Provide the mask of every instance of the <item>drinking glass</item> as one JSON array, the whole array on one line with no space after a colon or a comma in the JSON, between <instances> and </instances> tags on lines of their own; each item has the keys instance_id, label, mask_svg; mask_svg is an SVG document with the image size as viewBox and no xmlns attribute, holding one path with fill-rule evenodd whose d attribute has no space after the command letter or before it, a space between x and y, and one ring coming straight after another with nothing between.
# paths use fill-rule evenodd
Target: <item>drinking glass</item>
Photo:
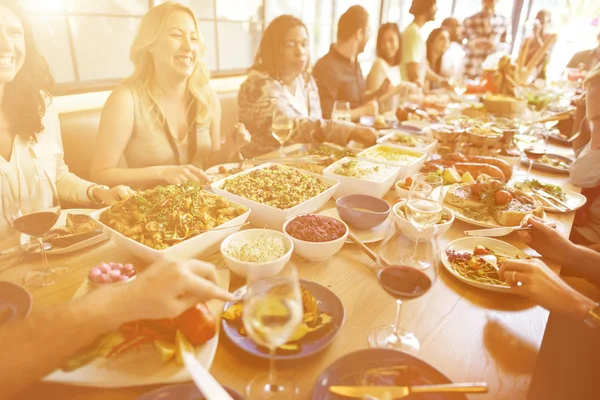
<instances>
[{"instance_id":1,"label":"drinking glass","mask_svg":"<svg viewBox=\"0 0 600 400\"><path fill-rule=\"evenodd\" d=\"M390 224L390 228L377 254L376 272L380 285L390 294L396 298L396 312L394 324L381 326L370 332L368 339L370 347L377 348L389 348L413 354L417 353L420 347L419 339L413 334L400 326L400 320L403 302L421 296L426 293L436 280L437 275L436 268L423 269L406 262L405 257L410 251L411 244L394 224Z\"/></svg>"},{"instance_id":2,"label":"drinking glass","mask_svg":"<svg viewBox=\"0 0 600 400\"><path fill-rule=\"evenodd\" d=\"M271 129L272 136L279 142L280 146L280 156L283 157L284 155L283 150L285 142L290 139L294 131L294 118L286 113L280 110L276 109L273 113Z\"/></svg>"},{"instance_id":3,"label":"drinking glass","mask_svg":"<svg viewBox=\"0 0 600 400\"><path fill-rule=\"evenodd\" d=\"M429 174L416 174L413 178L413 182L407 197L406 208L406 214L407 218L416 229L417 233L414 250L409 263L418 268L425 269L431 265L428 261L421 261L417 259L417 253L421 232L427 228L436 224L441 218L443 210L443 180L440 176Z\"/></svg>"},{"instance_id":4,"label":"drinking glass","mask_svg":"<svg viewBox=\"0 0 600 400\"><path fill-rule=\"evenodd\" d=\"M274 357L277 348L287 342L297 330L302 322L303 310L300 287L296 269L292 263L287 263L280 272L272 276L265 277L263 267L250 267L248 272L244 309L242 316L243 325L250 338L256 343L267 348L269 352L270 367L269 373L257 376L246 386L246 393L249 400L260 399L276 400L281 399L292 399L297 395L298 389L293 379L283 379L277 376Z\"/></svg>"},{"instance_id":5,"label":"drinking glass","mask_svg":"<svg viewBox=\"0 0 600 400\"><path fill-rule=\"evenodd\" d=\"M44 169L35 165L35 176L26 180L21 178L21 174L17 171L15 178L11 181L8 173L2 174L2 207L5 221L17 231L30 236L32 240L37 240L40 250L43 267L29 271L24 278L26 284L32 286L46 286L51 285L71 271L67 267L49 266L46 254L43 238L54 225L58 219L61 209L55 185Z\"/></svg>"},{"instance_id":6,"label":"drinking glass","mask_svg":"<svg viewBox=\"0 0 600 400\"><path fill-rule=\"evenodd\" d=\"M452 87L454 91L457 95L462 96L467 90L467 86L466 84L464 75L459 74L455 74L457 75L451 78L450 77L449 83Z\"/></svg>"},{"instance_id":7,"label":"drinking glass","mask_svg":"<svg viewBox=\"0 0 600 400\"><path fill-rule=\"evenodd\" d=\"M344 121L351 122L350 103L346 101L335 101L333 106L332 115L332 120L340 121Z\"/></svg>"},{"instance_id":8,"label":"drinking glass","mask_svg":"<svg viewBox=\"0 0 600 400\"><path fill-rule=\"evenodd\" d=\"M548 138L547 131L543 128L534 126L524 134L515 135L514 140L515 144L520 150L522 155L524 154L528 159L529 163L527 172L526 179L530 178L531 171L534 160L537 160L544 156L547 150L548 144Z\"/></svg>"}]
</instances>

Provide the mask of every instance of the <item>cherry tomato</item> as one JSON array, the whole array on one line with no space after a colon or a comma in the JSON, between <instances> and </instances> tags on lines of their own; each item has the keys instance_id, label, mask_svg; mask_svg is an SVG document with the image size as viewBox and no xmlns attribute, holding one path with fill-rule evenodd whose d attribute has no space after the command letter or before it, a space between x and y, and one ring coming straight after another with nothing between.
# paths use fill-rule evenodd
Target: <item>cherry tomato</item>
<instances>
[{"instance_id":1,"label":"cherry tomato","mask_svg":"<svg viewBox=\"0 0 600 400\"><path fill-rule=\"evenodd\" d=\"M501 205L509 204L512 199L512 197L511 193L505 190L499 190L495 195L495 200L496 204Z\"/></svg>"},{"instance_id":2,"label":"cherry tomato","mask_svg":"<svg viewBox=\"0 0 600 400\"><path fill-rule=\"evenodd\" d=\"M471 190L472 194L478 197L482 195L485 189L485 185L483 183L479 182L476 182L478 183L474 183L471 187Z\"/></svg>"},{"instance_id":3,"label":"cherry tomato","mask_svg":"<svg viewBox=\"0 0 600 400\"><path fill-rule=\"evenodd\" d=\"M489 250L485 247L481 245L479 245L475 247L473 254L476 255L485 255L490 254Z\"/></svg>"},{"instance_id":4,"label":"cherry tomato","mask_svg":"<svg viewBox=\"0 0 600 400\"><path fill-rule=\"evenodd\" d=\"M501 187L501 183L498 181L494 181L496 180L492 181L491 182L491 186L493 190L499 190Z\"/></svg>"},{"instance_id":5,"label":"cherry tomato","mask_svg":"<svg viewBox=\"0 0 600 400\"><path fill-rule=\"evenodd\" d=\"M413 178L411 177L407 177L405 180L405 185L408 189L409 188L411 187L413 182Z\"/></svg>"}]
</instances>

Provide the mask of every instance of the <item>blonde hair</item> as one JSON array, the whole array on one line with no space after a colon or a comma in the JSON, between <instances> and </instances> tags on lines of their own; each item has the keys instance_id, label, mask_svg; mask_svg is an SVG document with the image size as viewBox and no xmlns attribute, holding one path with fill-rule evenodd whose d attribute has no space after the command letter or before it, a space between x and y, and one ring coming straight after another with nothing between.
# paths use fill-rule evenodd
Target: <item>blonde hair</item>
<instances>
[{"instance_id":1,"label":"blonde hair","mask_svg":"<svg viewBox=\"0 0 600 400\"><path fill-rule=\"evenodd\" d=\"M192 10L184 5L172 1L168 1L162 4L152 8L143 18L138 32L130 49L130 58L134 65L134 73L123 82L127 84L139 84L141 100L144 104L144 109L148 109L151 115L155 116L162 125L164 121L164 115L160 104L161 94L155 83L155 69L152 55L149 50L150 46L154 44L164 30L166 19L172 11L179 10L186 12L192 17L198 36L200 57L197 59L197 63L187 83L187 92L192 97L188 107L187 114L195 104L195 111L194 122L203 125L209 122L211 118L210 111L212 106L214 93L209 85L210 79L210 72L202 58L206 47L199 30L196 18Z\"/></svg>"}]
</instances>

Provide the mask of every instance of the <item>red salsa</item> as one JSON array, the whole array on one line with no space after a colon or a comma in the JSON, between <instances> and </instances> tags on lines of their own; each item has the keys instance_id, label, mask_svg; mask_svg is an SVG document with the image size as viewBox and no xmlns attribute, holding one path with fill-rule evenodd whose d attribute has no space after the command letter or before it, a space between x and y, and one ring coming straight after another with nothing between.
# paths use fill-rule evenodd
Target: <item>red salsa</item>
<instances>
[{"instance_id":1,"label":"red salsa","mask_svg":"<svg viewBox=\"0 0 600 400\"><path fill-rule=\"evenodd\" d=\"M289 223L286 228L286 232L293 237L300 240L311 242L326 242L335 240L343 236L346 232L346 228L342 222L334 218L318 215L309 214L309 215L298 216Z\"/></svg>"}]
</instances>

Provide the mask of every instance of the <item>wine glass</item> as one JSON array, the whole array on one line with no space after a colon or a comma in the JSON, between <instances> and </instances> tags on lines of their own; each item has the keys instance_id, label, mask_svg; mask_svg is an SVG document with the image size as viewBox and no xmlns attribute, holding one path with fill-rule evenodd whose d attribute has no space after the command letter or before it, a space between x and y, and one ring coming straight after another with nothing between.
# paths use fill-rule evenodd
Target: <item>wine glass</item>
<instances>
[{"instance_id":1,"label":"wine glass","mask_svg":"<svg viewBox=\"0 0 600 400\"><path fill-rule=\"evenodd\" d=\"M273 113L272 119L271 132L273 137L279 142L280 146L280 156L284 158L284 154L283 150L285 142L290 139L294 131L294 118L283 111L275 109Z\"/></svg>"},{"instance_id":2,"label":"wine glass","mask_svg":"<svg viewBox=\"0 0 600 400\"><path fill-rule=\"evenodd\" d=\"M436 280L437 275L436 268L423 269L406 262L405 255L410 251L411 243L394 224L390 224L390 228L386 237L381 245L377 255L376 272L379 282L386 291L396 298L396 314L394 324L381 326L370 332L368 339L370 347L377 348L389 348L413 354L417 353L420 347L419 339L412 333L407 331L400 326L400 319L403 301L421 296L426 293ZM432 251L431 257L435 256Z\"/></svg>"},{"instance_id":3,"label":"wine glass","mask_svg":"<svg viewBox=\"0 0 600 400\"><path fill-rule=\"evenodd\" d=\"M417 259L417 253L419 242L420 233L427 228L436 224L441 218L443 210L443 180L440 176L429 174L416 174L413 178L413 182L407 197L406 208L406 214L407 218L416 229L417 233L414 250L409 262L414 266L418 268L425 269L429 267L430 263L426 261L421 261Z\"/></svg>"},{"instance_id":4,"label":"wine glass","mask_svg":"<svg viewBox=\"0 0 600 400\"><path fill-rule=\"evenodd\" d=\"M464 76L460 74L455 74L457 75L451 78L450 77L449 83L452 87L454 91L458 96L462 96L467 90L467 87Z\"/></svg>"},{"instance_id":5,"label":"wine glass","mask_svg":"<svg viewBox=\"0 0 600 400\"><path fill-rule=\"evenodd\" d=\"M526 179L529 179L531 172L533 161L539 159L545 155L548 145L548 136L546 131L544 128L532 126L525 134L518 134L514 136L514 140L515 144L522 154L523 154L527 157L529 162Z\"/></svg>"},{"instance_id":6,"label":"wine glass","mask_svg":"<svg viewBox=\"0 0 600 400\"><path fill-rule=\"evenodd\" d=\"M47 260L43 238L54 225L59 217L61 209L55 185L43 168L34 165L35 177L24 179L18 170L14 180L7 174L2 174L2 207L4 217L8 224L18 231L29 236L37 241L39 245L43 267L29 271L24 278L26 284L32 286L45 286L52 285L63 276L70 272L69 268L56 266L50 267Z\"/></svg>"},{"instance_id":7,"label":"wine glass","mask_svg":"<svg viewBox=\"0 0 600 400\"><path fill-rule=\"evenodd\" d=\"M339 121L344 121L351 122L351 114L350 109L351 111L350 103L346 101L335 101L333 105L332 114L332 120Z\"/></svg>"},{"instance_id":8,"label":"wine glass","mask_svg":"<svg viewBox=\"0 0 600 400\"><path fill-rule=\"evenodd\" d=\"M297 330L302 322L303 314L302 298L296 268L292 263L287 263L281 271L273 276L265 277L264 270L261 266L249 267L242 319L244 327L249 337L256 343L269 349L270 373L257 376L246 386L246 394L249 399L267 399L271 400L284 399L293 399L297 394L298 390L294 380L277 377L274 357L277 348L287 342Z\"/></svg>"}]
</instances>

